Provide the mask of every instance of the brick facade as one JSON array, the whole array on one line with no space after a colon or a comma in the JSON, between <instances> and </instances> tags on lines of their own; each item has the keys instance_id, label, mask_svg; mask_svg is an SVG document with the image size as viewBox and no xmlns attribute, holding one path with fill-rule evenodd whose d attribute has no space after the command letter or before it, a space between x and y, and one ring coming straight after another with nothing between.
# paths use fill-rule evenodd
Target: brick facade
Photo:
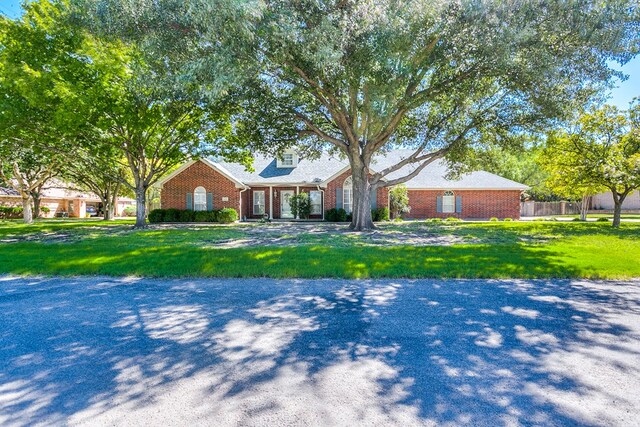
<instances>
[{"instance_id":1,"label":"brick facade","mask_svg":"<svg viewBox=\"0 0 640 427\"><path fill-rule=\"evenodd\" d=\"M196 188L200 186L204 187L207 193L213 193L213 209L232 208L240 213L240 191L232 181L220 173L201 161L197 161L163 184L161 195L161 204L162 208L186 209L186 193L193 193Z\"/></svg>"},{"instance_id":2,"label":"brick facade","mask_svg":"<svg viewBox=\"0 0 640 427\"><path fill-rule=\"evenodd\" d=\"M213 193L213 209L228 207L236 209L240 214L240 219L260 219L263 215L253 215L253 193L257 191L265 191L265 212L269 215L271 205L273 210L272 218L277 219L281 218L281 191L290 190L296 194L302 191L308 192L317 190L316 186L273 186L271 191L269 186L253 187L244 191L236 187L234 182L203 162L198 161L164 183L161 195L161 207L166 208L186 209L186 193L193 193L196 187L201 186L209 193ZM452 189L462 202L462 213L436 213L436 198L443 195L444 190L409 190L409 203L412 211L406 217L420 219L442 217L476 218L480 219L494 217L520 219L520 190L458 190ZM323 190L324 202L323 211L336 207L336 190L343 187L344 182L350 175L350 171L346 171L329 182ZM380 188L377 192L377 207L389 207L389 188ZM314 215L310 219L321 219L323 215ZM273 201L269 198L273 195Z\"/></svg>"},{"instance_id":3,"label":"brick facade","mask_svg":"<svg viewBox=\"0 0 640 427\"><path fill-rule=\"evenodd\" d=\"M462 213L436 213L437 196L445 194L443 190L408 190L410 211L405 217L420 219L454 217L472 219L487 219L492 217L520 219L520 190L461 190L457 191L453 189L455 195L461 197Z\"/></svg>"}]
</instances>

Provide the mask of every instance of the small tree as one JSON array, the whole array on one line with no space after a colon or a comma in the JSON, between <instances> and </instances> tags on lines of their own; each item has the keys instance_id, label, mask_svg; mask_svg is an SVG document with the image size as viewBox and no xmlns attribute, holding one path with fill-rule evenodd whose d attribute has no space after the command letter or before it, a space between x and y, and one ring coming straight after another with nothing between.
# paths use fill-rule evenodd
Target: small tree
<instances>
[{"instance_id":1,"label":"small tree","mask_svg":"<svg viewBox=\"0 0 640 427\"><path fill-rule=\"evenodd\" d=\"M551 134L548 140L548 146L543 157L545 161L545 167L550 171L550 183L557 191L586 196L605 190L611 191L614 203L613 227L619 227L622 205L627 196L640 186L640 122L638 118L640 114L640 104L635 103L626 113L613 106L607 106L582 115L571 123L568 130Z\"/></svg>"},{"instance_id":2,"label":"small tree","mask_svg":"<svg viewBox=\"0 0 640 427\"><path fill-rule=\"evenodd\" d=\"M410 212L411 208L409 205L408 189L407 189L406 185L399 185L392 188L389 192L391 212L394 218L400 217L404 214Z\"/></svg>"},{"instance_id":3,"label":"small tree","mask_svg":"<svg viewBox=\"0 0 640 427\"><path fill-rule=\"evenodd\" d=\"M308 219L310 215L311 211L311 204L309 194L305 192L300 192L299 194L294 196L290 198L290 204L293 215L298 218L303 219Z\"/></svg>"}]
</instances>

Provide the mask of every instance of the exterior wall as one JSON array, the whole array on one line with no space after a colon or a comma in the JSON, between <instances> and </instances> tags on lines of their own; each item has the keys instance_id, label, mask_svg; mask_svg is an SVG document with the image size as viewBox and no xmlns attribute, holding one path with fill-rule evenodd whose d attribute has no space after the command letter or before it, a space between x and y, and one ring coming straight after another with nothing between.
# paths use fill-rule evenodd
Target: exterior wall
<instances>
[{"instance_id":1,"label":"exterior wall","mask_svg":"<svg viewBox=\"0 0 640 427\"><path fill-rule=\"evenodd\" d=\"M181 209L186 209L186 193L193 193L196 188L200 186L204 187L207 193L213 193L213 209L233 208L240 213L240 189L236 188L235 184L227 178L201 161L198 161L181 172L168 181L164 183L161 193L161 207L164 209L170 208ZM227 201L222 199L227 197Z\"/></svg>"},{"instance_id":2,"label":"exterior wall","mask_svg":"<svg viewBox=\"0 0 640 427\"><path fill-rule=\"evenodd\" d=\"M612 196L611 192L596 194L592 199L591 205L593 210L613 210L614 208L613 196ZM640 209L640 191L634 191L627 196L624 201L622 205L622 209L631 209L635 210Z\"/></svg>"},{"instance_id":3,"label":"exterior wall","mask_svg":"<svg viewBox=\"0 0 640 427\"><path fill-rule=\"evenodd\" d=\"M273 186L271 192L269 187L253 187L243 193L243 200L242 198L243 210L242 217L246 217L248 219L261 219L263 215L253 215L253 191L265 191L265 212L270 215L270 199L272 193L273 195L273 212L270 217L274 219L281 219L281 207L282 200L281 191L293 191L295 195L301 192L317 191L317 187L300 187L296 188L295 186ZM322 219L323 215L311 215L309 219Z\"/></svg>"},{"instance_id":4,"label":"exterior wall","mask_svg":"<svg viewBox=\"0 0 640 427\"><path fill-rule=\"evenodd\" d=\"M344 181L351 176L351 171L349 169L328 183L325 192L325 210L331 209L336 207L336 190L343 187ZM376 198L376 206L380 208L389 206L389 189L386 187L377 189Z\"/></svg>"},{"instance_id":5,"label":"exterior wall","mask_svg":"<svg viewBox=\"0 0 640 427\"><path fill-rule=\"evenodd\" d=\"M22 201L20 197L16 197L0 196L0 206L11 207L22 207Z\"/></svg>"},{"instance_id":6,"label":"exterior wall","mask_svg":"<svg viewBox=\"0 0 640 427\"><path fill-rule=\"evenodd\" d=\"M46 207L51 211L47 214L41 211L40 216L42 218L51 218L55 217L56 213L61 212L68 212L68 203L71 203L71 201L64 199L58 199L43 197L40 204L41 208ZM0 206L22 207L22 201L20 197L10 197L4 196L0 198Z\"/></svg>"},{"instance_id":7,"label":"exterior wall","mask_svg":"<svg viewBox=\"0 0 640 427\"><path fill-rule=\"evenodd\" d=\"M270 194L269 187L252 187L243 193L243 213L240 218L246 217L248 219L259 219L263 218L263 215L255 214L253 212L253 193L256 191L265 191L265 214L270 214ZM274 209L275 211L275 204Z\"/></svg>"},{"instance_id":8,"label":"exterior wall","mask_svg":"<svg viewBox=\"0 0 640 427\"><path fill-rule=\"evenodd\" d=\"M494 217L520 219L520 190L458 190L453 189L455 196L462 197L462 213L436 213L436 198L443 195L443 190L408 190L411 212L407 214L407 218L423 219L428 218L443 218L450 217L484 219Z\"/></svg>"}]
</instances>

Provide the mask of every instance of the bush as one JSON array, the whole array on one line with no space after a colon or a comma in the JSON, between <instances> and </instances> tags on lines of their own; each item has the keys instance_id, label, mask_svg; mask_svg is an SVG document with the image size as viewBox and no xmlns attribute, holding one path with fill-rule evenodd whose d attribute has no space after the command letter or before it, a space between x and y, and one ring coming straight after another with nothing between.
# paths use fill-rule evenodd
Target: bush
<instances>
[{"instance_id":1,"label":"bush","mask_svg":"<svg viewBox=\"0 0 640 427\"><path fill-rule=\"evenodd\" d=\"M40 206L40 211L45 214L51 213L49 212L51 211L49 207L43 206L41 208Z\"/></svg>"},{"instance_id":2,"label":"bush","mask_svg":"<svg viewBox=\"0 0 640 427\"><path fill-rule=\"evenodd\" d=\"M489 221L494 222L496 222L500 220L496 217L491 217L489 220Z\"/></svg>"},{"instance_id":3,"label":"bush","mask_svg":"<svg viewBox=\"0 0 640 427\"><path fill-rule=\"evenodd\" d=\"M580 218L573 218L572 221L575 222L580 222L583 220Z\"/></svg>"},{"instance_id":4,"label":"bush","mask_svg":"<svg viewBox=\"0 0 640 427\"><path fill-rule=\"evenodd\" d=\"M513 220L513 219L509 217L507 217L503 219L503 221L508 222L514 221Z\"/></svg>"},{"instance_id":5,"label":"bush","mask_svg":"<svg viewBox=\"0 0 640 427\"><path fill-rule=\"evenodd\" d=\"M17 219L22 218L23 214L23 208L21 207L16 207L0 206L0 219Z\"/></svg>"},{"instance_id":6,"label":"bush","mask_svg":"<svg viewBox=\"0 0 640 427\"><path fill-rule=\"evenodd\" d=\"M148 217L149 222L152 223L160 223L165 221L165 216L166 210L164 209L155 209L151 211L150 210Z\"/></svg>"},{"instance_id":7,"label":"bush","mask_svg":"<svg viewBox=\"0 0 640 427\"><path fill-rule=\"evenodd\" d=\"M444 221L452 223L461 222L461 219L454 217L446 217Z\"/></svg>"},{"instance_id":8,"label":"bush","mask_svg":"<svg viewBox=\"0 0 640 427\"><path fill-rule=\"evenodd\" d=\"M122 216L129 217L135 217L136 215L137 210L136 207L132 206L128 206L124 208L122 212Z\"/></svg>"},{"instance_id":9,"label":"bush","mask_svg":"<svg viewBox=\"0 0 640 427\"><path fill-rule=\"evenodd\" d=\"M195 212L191 210L181 210L179 213L178 217L178 221L181 222L193 222L195 218Z\"/></svg>"},{"instance_id":10,"label":"bush","mask_svg":"<svg viewBox=\"0 0 640 427\"><path fill-rule=\"evenodd\" d=\"M178 222L180 213L181 211L177 209L171 208L165 211L164 219L163 222Z\"/></svg>"},{"instance_id":11,"label":"bush","mask_svg":"<svg viewBox=\"0 0 640 427\"><path fill-rule=\"evenodd\" d=\"M348 216L346 211L342 208L338 208L337 211L336 217L338 222L345 222L348 220Z\"/></svg>"},{"instance_id":12,"label":"bush","mask_svg":"<svg viewBox=\"0 0 640 427\"><path fill-rule=\"evenodd\" d=\"M197 222L216 222L216 211L198 211L194 213L194 221Z\"/></svg>"},{"instance_id":13,"label":"bush","mask_svg":"<svg viewBox=\"0 0 640 427\"><path fill-rule=\"evenodd\" d=\"M383 221L389 221L390 218L389 209L385 207L381 208L375 209L372 209L372 218L374 222Z\"/></svg>"},{"instance_id":14,"label":"bush","mask_svg":"<svg viewBox=\"0 0 640 427\"><path fill-rule=\"evenodd\" d=\"M223 208L217 212L217 222L224 223L231 223L237 221L239 217L238 214L236 210L232 208Z\"/></svg>"},{"instance_id":15,"label":"bush","mask_svg":"<svg viewBox=\"0 0 640 427\"><path fill-rule=\"evenodd\" d=\"M598 222L609 222L609 219L605 217L601 217L596 220Z\"/></svg>"},{"instance_id":16,"label":"bush","mask_svg":"<svg viewBox=\"0 0 640 427\"><path fill-rule=\"evenodd\" d=\"M441 223L444 221L440 218L430 218L432 219L427 219L426 222L431 223Z\"/></svg>"},{"instance_id":17,"label":"bush","mask_svg":"<svg viewBox=\"0 0 640 427\"><path fill-rule=\"evenodd\" d=\"M407 189L406 185L402 184L392 188L389 192L391 211L394 217L399 217L406 213L410 212L411 208L409 205L408 189Z\"/></svg>"},{"instance_id":18,"label":"bush","mask_svg":"<svg viewBox=\"0 0 640 427\"><path fill-rule=\"evenodd\" d=\"M337 210L336 208L332 208L325 211L325 221L332 222L337 222Z\"/></svg>"},{"instance_id":19,"label":"bush","mask_svg":"<svg viewBox=\"0 0 640 427\"><path fill-rule=\"evenodd\" d=\"M346 221L347 222L351 222L353 220L353 216L352 213L348 213L347 215L346 213L345 220L342 222Z\"/></svg>"},{"instance_id":20,"label":"bush","mask_svg":"<svg viewBox=\"0 0 640 427\"><path fill-rule=\"evenodd\" d=\"M309 194L305 192L302 192L297 195L290 197L290 203L292 214L296 217L302 219L308 219L311 212L311 203L310 199Z\"/></svg>"}]
</instances>

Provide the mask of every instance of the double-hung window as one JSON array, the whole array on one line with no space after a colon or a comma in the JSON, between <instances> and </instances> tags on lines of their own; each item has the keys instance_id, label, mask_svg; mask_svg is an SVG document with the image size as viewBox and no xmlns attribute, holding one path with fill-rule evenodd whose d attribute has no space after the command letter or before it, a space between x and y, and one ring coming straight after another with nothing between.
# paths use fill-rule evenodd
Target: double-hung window
<instances>
[{"instance_id":1,"label":"double-hung window","mask_svg":"<svg viewBox=\"0 0 640 427\"><path fill-rule=\"evenodd\" d=\"M194 211L207 211L207 200L206 191L204 187L200 186L195 189L194 194Z\"/></svg>"},{"instance_id":2,"label":"double-hung window","mask_svg":"<svg viewBox=\"0 0 640 427\"><path fill-rule=\"evenodd\" d=\"M443 213L454 213L455 211L455 195L453 191L445 191L443 196L442 199L442 209Z\"/></svg>"},{"instance_id":3,"label":"double-hung window","mask_svg":"<svg viewBox=\"0 0 640 427\"><path fill-rule=\"evenodd\" d=\"M322 193L319 191L310 191L309 195L310 199L311 209L310 215L321 215L322 213Z\"/></svg>"},{"instance_id":4,"label":"double-hung window","mask_svg":"<svg viewBox=\"0 0 640 427\"><path fill-rule=\"evenodd\" d=\"M351 213L353 208L353 194L352 177L348 177L344 182L343 187L343 208L347 213Z\"/></svg>"},{"instance_id":5,"label":"double-hung window","mask_svg":"<svg viewBox=\"0 0 640 427\"><path fill-rule=\"evenodd\" d=\"M253 214L256 215L264 215L265 211L265 191L254 191L253 194Z\"/></svg>"}]
</instances>

